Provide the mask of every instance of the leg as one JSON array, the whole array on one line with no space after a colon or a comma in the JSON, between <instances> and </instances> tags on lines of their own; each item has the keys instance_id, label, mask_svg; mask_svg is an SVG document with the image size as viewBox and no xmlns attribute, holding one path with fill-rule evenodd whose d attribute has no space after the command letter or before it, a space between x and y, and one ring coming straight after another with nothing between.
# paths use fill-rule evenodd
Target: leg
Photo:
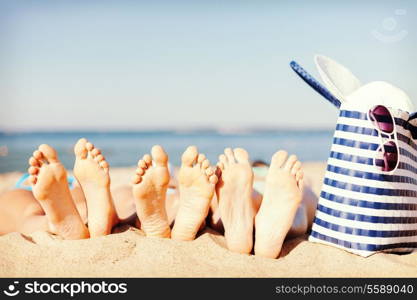
<instances>
[{"instance_id":1,"label":"leg","mask_svg":"<svg viewBox=\"0 0 417 300\"><path fill-rule=\"evenodd\" d=\"M77 179L85 196L86 200L88 215L88 225L91 237L101 236L110 234L113 226L118 223L116 212L110 190L110 185L109 166L104 157L101 153L100 149L96 148L85 139L80 139L75 146L74 150L76 157L74 168L74 175Z\"/></svg>"},{"instance_id":2,"label":"leg","mask_svg":"<svg viewBox=\"0 0 417 300\"><path fill-rule=\"evenodd\" d=\"M176 222L176 218L180 205L180 198L178 189L168 189L166 198L166 202L165 206L167 214L168 222L169 223L172 228L175 220Z\"/></svg>"},{"instance_id":3,"label":"leg","mask_svg":"<svg viewBox=\"0 0 417 300\"><path fill-rule=\"evenodd\" d=\"M0 236L12 232L19 232L25 234L29 234L36 231L49 231L48 222L45 213L31 191L23 189L15 189L4 193L0 197ZM85 225L87 219L85 203L85 199L80 187L76 186L71 191L76 207Z\"/></svg>"},{"instance_id":4,"label":"leg","mask_svg":"<svg viewBox=\"0 0 417 300\"><path fill-rule=\"evenodd\" d=\"M239 148L234 150L227 148L224 154L220 155L218 164L221 174L216 189L217 197L222 221L224 228L227 245L230 250L235 252L247 254L251 252L253 245L253 227L255 212L254 204L252 198L253 173L249 161L248 153L244 150Z\"/></svg>"},{"instance_id":5,"label":"leg","mask_svg":"<svg viewBox=\"0 0 417 300\"><path fill-rule=\"evenodd\" d=\"M114 205L117 217L120 223L130 223L131 219L136 217L136 209L132 191L132 187L129 185L123 185L112 189L112 193L114 202Z\"/></svg>"},{"instance_id":6,"label":"leg","mask_svg":"<svg viewBox=\"0 0 417 300\"><path fill-rule=\"evenodd\" d=\"M76 186L70 190L72 197L73 200L77 210L80 215L81 219L82 219L84 224L87 224L88 221L86 200L83 191L81 187L77 182Z\"/></svg>"},{"instance_id":7,"label":"leg","mask_svg":"<svg viewBox=\"0 0 417 300\"><path fill-rule=\"evenodd\" d=\"M45 213L49 223L49 227L52 232L61 236L66 239L74 239L89 238L89 233L80 216L73 201L68 185L67 174L65 169L58 159L56 151L50 146L43 144L34 153L29 162L31 166L28 171L30 175L29 180L32 186L33 194Z\"/></svg>"},{"instance_id":8,"label":"leg","mask_svg":"<svg viewBox=\"0 0 417 300\"><path fill-rule=\"evenodd\" d=\"M203 154L199 154L196 146L189 146L182 156L182 165L179 174L179 187L180 205L175 219L175 223L172 232L172 238L179 240L193 240L204 221L208 213L211 200L214 194L217 177L215 174L215 168L211 167L209 162Z\"/></svg>"},{"instance_id":9,"label":"leg","mask_svg":"<svg viewBox=\"0 0 417 300\"><path fill-rule=\"evenodd\" d=\"M46 217L42 208L34 197L32 192L24 189L15 189L2 194L0 197L0 236L12 232L20 232L26 234L28 234L34 231L47 230L49 229Z\"/></svg>"},{"instance_id":10,"label":"leg","mask_svg":"<svg viewBox=\"0 0 417 300\"><path fill-rule=\"evenodd\" d=\"M258 255L271 258L275 258L279 255L282 245L287 234L293 223L295 215L302 199L303 173L301 169L301 164L295 155L291 155L287 160L288 154L284 151L279 151L273 156L266 180L265 192L261 206L256 216L255 221L256 234L255 235L255 255Z\"/></svg>"}]
</instances>

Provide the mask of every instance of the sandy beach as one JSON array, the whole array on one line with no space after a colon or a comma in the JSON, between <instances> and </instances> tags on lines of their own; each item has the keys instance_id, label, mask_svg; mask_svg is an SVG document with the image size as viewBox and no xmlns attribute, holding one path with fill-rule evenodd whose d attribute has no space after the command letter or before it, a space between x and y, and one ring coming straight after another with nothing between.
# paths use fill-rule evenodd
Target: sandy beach
<instances>
[{"instance_id":1,"label":"sandy beach","mask_svg":"<svg viewBox=\"0 0 417 300\"><path fill-rule=\"evenodd\" d=\"M417 252L405 255L377 254L366 259L332 247L308 242L306 236L286 241L279 259L268 259L232 253L226 249L224 237L212 230L206 229L193 242L180 242L166 239L146 238L140 230L125 225L114 229L115 233L108 236L85 240L66 241L45 232L36 232L29 236L13 233L0 237L0 277L7 277L417 277ZM319 192L325 165L321 163L305 163L307 183L311 184L315 193ZM0 193L12 188L21 174L16 172L0 174ZM133 169L123 168L111 170L112 181L114 186L120 185L128 181Z\"/></svg>"}]
</instances>

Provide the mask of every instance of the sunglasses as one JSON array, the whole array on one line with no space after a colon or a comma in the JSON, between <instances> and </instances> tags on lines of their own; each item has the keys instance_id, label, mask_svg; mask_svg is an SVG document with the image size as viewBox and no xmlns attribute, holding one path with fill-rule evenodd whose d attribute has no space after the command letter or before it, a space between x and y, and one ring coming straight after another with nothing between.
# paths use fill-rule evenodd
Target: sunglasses
<instances>
[{"instance_id":1,"label":"sunglasses","mask_svg":"<svg viewBox=\"0 0 417 300\"><path fill-rule=\"evenodd\" d=\"M378 105L368 111L368 118L372 123L382 141L380 146L378 147L376 156L374 158L374 166L378 168L381 171L390 172L394 170L398 167L399 161L399 154L398 143L396 138L395 129L395 122L393 117L388 108L382 105Z\"/></svg>"}]
</instances>

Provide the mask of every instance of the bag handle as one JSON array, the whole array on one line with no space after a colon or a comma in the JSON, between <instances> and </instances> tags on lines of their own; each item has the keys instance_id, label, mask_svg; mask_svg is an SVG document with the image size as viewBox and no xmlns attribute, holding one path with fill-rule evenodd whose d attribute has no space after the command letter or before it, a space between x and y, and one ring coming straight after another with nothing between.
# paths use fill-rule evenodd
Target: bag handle
<instances>
[{"instance_id":1,"label":"bag handle","mask_svg":"<svg viewBox=\"0 0 417 300\"><path fill-rule=\"evenodd\" d=\"M325 87L320 83L311 75L305 70L296 62L295 61L291 61L290 65L291 67L300 78L304 80L307 84L331 103L339 109L341 105L341 101L337 98Z\"/></svg>"}]
</instances>

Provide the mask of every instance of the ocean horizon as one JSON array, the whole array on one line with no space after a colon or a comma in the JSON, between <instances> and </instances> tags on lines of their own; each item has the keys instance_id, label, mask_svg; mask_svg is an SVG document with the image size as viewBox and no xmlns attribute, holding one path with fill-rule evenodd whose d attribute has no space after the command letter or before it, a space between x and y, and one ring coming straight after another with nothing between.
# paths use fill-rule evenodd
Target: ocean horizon
<instances>
[{"instance_id":1,"label":"ocean horizon","mask_svg":"<svg viewBox=\"0 0 417 300\"><path fill-rule=\"evenodd\" d=\"M292 129L257 128L241 129L216 129L210 128L188 129L133 130L98 131L90 130L63 131L59 130L23 132L0 131L0 173L16 171L25 172L27 168L27 162L32 153L39 145L44 143L53 146L58 152L60 159L67 169L72 169L74 161L73 146L79 138L84 137L101 149L111 167L127 167L136 165L139 158L148 153L153 145L158 144L164 147L168 154L173 165L179 165L181 156L186 147L190 145L196 145L201 153L205 154L213 164L217 162L217 157L227 147L241 147L246 149L249 153L252 161L257 160L263 160L269 162L270 158L275 151L282 149L295 154L303 161L323 161L327 159L332 141L333 130L323 129L310 130Z\"/></svg>"}]
</instances>

